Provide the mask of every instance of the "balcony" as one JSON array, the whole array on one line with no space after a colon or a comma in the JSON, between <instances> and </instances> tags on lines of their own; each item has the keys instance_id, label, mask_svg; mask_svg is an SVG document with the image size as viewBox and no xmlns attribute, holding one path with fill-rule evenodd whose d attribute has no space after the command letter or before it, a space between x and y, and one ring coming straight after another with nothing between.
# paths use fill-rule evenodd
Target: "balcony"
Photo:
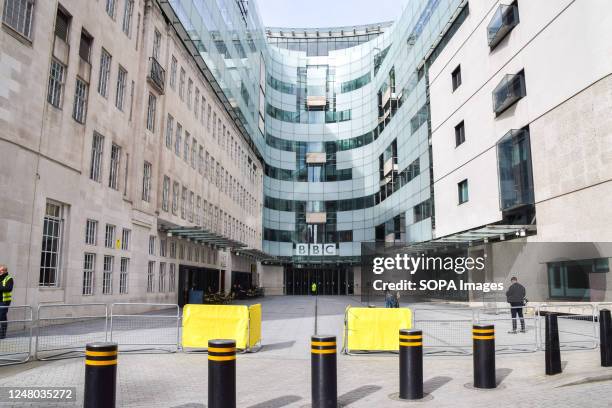
<instances>
[{"instance_id":1,"label":"balcony","mask_svg":"<svg viewBox=\"0 0 612 408\"><path fill-rule=\"evenodd\" d=\"M509 5L500 5L489 24L487 27L488 43L491 50L495 48L505 37L519 22L518 6L514 3Z\"/></svg>"},{"instance_id":2,"label":"balcony","mask_svg":"<svg viewBox=\"0 0 612 408\"><path fill-rule=\"evenodd\" d=\"M526 88L525 84L524 71L520 71L519 73L506 75L493 91L493 109L496 115L499 115L515 103L526 95Z\"/></svg>"},{"instance_id":3,"label":"balcony","mask_svg":"<svg viewBox=\"0 0 612 408\"><path fill-rule=\"evenodd\" d=\"M326 212L307 212L306 215L306 223L309 224L323 224L327 223Z\"/></svg>"},{"instance_id":4,"label":"balcony","mask_svg":"<svg viewBox=\"0 0 612 408\"><path fill-rule=\"evenodd\" d=\"M165 70L154 57L149 57L150 64L149 71L147 79L162 95L164 93L165 75Z\"/></svg>"},{"instance_id":5,"label":"balcony","mask_svg":"<svg viewBox=\"0 0 612 408\"><path fill-rule=\"evenodd\" d=\"M308 110L323 110L326 106L327 103L326 96L322 95L324 96L307 96L306 101L306 105Z\"/></svg>"}]
</instances>

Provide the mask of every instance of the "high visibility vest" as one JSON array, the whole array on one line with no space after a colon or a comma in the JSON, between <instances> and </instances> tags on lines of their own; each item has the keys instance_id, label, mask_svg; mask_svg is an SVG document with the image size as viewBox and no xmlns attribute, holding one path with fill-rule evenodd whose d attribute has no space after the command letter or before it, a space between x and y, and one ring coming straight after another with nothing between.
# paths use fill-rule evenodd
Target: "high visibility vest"
<instances>
[{"instance_id":1,"label":"high visibility vest","mask_svg":"<svg viewBox=\"0 0 612 408\"><path fill-rule=\"evenodd\" d=\"M3 291L2 294L2 301L4 302L8 302L12 300L12 291ZM5 286L10 279L12 279L12 277L8 274L3 278L2 282L2 286Z\"/></svg>"},{"instance_id":2,"label":"high visibility vest","mask_svg":"<svg viewBox=\"0 0 612 408\"><path fill-rule=\"evenodd\" d=\"M311 287L312 292L315 292L317 288L317 286L314 282Z\"/></svg>"}]
</instances>

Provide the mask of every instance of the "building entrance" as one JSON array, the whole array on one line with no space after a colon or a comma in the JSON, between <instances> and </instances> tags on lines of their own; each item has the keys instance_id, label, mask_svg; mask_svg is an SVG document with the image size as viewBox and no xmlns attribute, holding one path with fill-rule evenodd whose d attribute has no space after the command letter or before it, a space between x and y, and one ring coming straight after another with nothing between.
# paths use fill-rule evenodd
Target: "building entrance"
<instances>
[{"instance_id":1,"label":"building entrance","mask_svg":"<svg viewBox=\"0 0 612 408\"><path fill-rule=\"evenodd\" d=\"M317 283L317 291L319 295L352 295L354 292L354 280L352 267L348 265L309 265L307 264L302 267L296 267L292 265L285 266L284 275L284 289L286 295L311 295L311 287L312 283Z\"/></svg>"}]
</instances>

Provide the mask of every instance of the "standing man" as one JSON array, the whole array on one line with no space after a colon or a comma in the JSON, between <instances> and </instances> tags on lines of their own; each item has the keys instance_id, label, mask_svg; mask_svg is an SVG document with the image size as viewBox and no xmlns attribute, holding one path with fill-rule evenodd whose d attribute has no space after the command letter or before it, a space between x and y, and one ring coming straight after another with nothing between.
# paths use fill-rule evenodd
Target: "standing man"
<instances>
[{"instance_id":1,"label":"standing man","mask_svg":"<svg viewBox=\"0 0 612 408\"><path fill-rule=\"evenodd\" d=\"M516 277L511 277L511 285L506 292L507 300L511 307L512 327L512 331L508 332L513 334L517 333L517 321L516 323L517 315L520 319L521 329L521 333L525 333L525 324L523 316L523 307L525 303L526 290L524 286L519 283Z\"/></svg>"},{"instance_id":2,"label":"standing man","mask_svg":"<svg viewBox=\"0 0 612 408\"><path fill-rule=\"evenodd\" d=\"M311 286L312 295L316 295L317 293L317 286L316 282L313 282Z\"/></svg>"},{"instance_id":3,"label":"standing man","mask_svg":"<svg viewBox=\"0 0 612 408\"><path fill-rule=\"evenodd\" d=\"M8 307L10 305L12 298L13 283L13 279L8 273L8 268L4 265L0 265L0 291L2 298L2 303L0 303L0 339L4 339L6 336L7 327L8 323L7 321Z\"/></svg>"}]
</instances>

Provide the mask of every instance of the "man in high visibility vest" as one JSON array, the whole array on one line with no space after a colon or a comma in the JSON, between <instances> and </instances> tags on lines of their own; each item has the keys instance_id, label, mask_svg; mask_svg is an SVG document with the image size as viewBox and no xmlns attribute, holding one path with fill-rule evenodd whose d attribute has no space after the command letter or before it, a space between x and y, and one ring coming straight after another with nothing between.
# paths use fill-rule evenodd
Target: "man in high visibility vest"
<instances>
[{"instance_id":1,"label":"man in high visibility vest","mask_svg":"<svg viewBox=\"0 0 612 408\"><path fill-rule=\"evenodd\" d=\"M0 304L0 339L4 339L6 336L7 327L8 323L7 321L8 307L10 305L12 298L13 283L13 279L8 273L8 268L4 265L0 265L0 292L2 297L2 301Z\"/></svg>"},{"instance_id":2,"label":"man in high visibility vest","mask_svg":"<svg viewBox=\"0 0 612 408\"><path fill-rule=\"evenodd\" d=\"M312 295L316 295L317 293L317 286L316 282L313 282L311 286Z\"/></svg>"}]
</instances>

